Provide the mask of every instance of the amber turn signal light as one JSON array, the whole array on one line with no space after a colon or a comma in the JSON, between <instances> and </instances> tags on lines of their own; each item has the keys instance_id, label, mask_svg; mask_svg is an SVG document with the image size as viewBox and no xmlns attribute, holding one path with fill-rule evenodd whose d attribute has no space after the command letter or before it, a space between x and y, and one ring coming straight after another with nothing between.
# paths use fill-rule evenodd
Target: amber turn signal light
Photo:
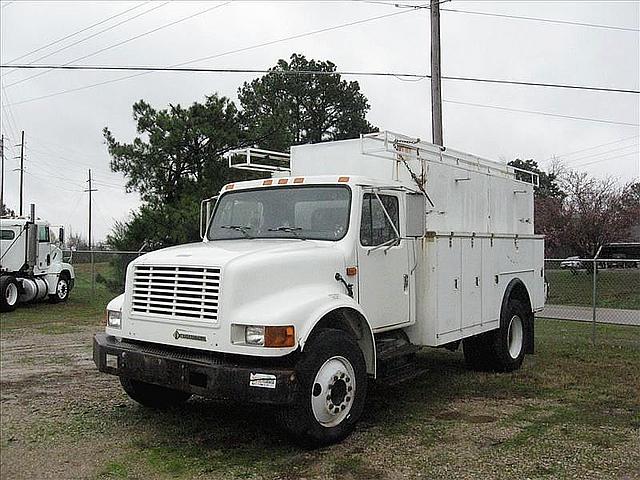
<instances>
[{"instance_id":1,"label":"amber turn signal light","mask_svg":"<svg viewBox=\"0 0 640 480\"><path fill-rule=\"evenodd\" d=\"M357 267L353 266L346 268L346 275L349 276L355 276L357 273Z\"/></svg>"},{"instance_id":2,"label":"amber turn signal light","mask_svg":"<svg viewBox=\"0 0 640 480\"><path fill-rule=\"evenodd\" d=\"M265 329L265 336L264 345L267 347L291 347L295 346L295 331L293 326L267 326Z\"/></svg>"}]
</instances>

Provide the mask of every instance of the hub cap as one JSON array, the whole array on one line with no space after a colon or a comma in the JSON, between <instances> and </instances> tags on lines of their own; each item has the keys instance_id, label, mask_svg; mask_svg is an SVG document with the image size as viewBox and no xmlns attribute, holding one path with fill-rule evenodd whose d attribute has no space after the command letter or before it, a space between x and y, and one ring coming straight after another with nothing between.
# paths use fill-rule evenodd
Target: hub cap
<instances>
[{"instance_id":1,"label":"hub cap","mask_svg":"<svg viewBox=\"0 0 640 480\"><path fill-rule=\"evenodd\" d=\"M17 301L18 297L18 290L16 285L12 283L11 283L7 285L5 292L5 299L7 304L11 306L15 305Z\"/></svg>"},{"instance_id":2,"label":"hub cap","mask_svg":"<svg viewBox=\"0 0 640 480\"><path fill-rule=\"evenodd\" d=\"M507 338L508 343L509 355L514 359L518 358L522 350L523 346L523 323L521 319L518 315L514 315L511 319L509 324Z\"/></svg>"},{"instance_id":3,"label":"hub cap","mask_svg":"<svg viewBox=\"0 0 640 480\"><path fill-rule=\"evenodd\" d=\"M327 360L317 372L312 389L312 410L317 421L325 427L332 427L341 423L348 415L355 399L356 387L354 368L346 358L339 356L334 356Z\"/></svg>"},{"instance_id":4,"label":"hub cap","mask_svg":"<svg viewBox=\"0 0 640 480\"><path fill-rule=\"evenodd\" d=\"M58 298L62 299L66 298L68 291L68 285L66 280L62 279L61 278L58 282L56 290Z\"/></svg>"}]
</instances>

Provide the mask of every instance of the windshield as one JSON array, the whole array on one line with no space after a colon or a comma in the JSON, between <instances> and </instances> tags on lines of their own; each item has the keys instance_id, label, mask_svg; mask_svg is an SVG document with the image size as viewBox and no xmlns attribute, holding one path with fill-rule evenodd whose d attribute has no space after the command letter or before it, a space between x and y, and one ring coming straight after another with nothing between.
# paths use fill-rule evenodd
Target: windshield
<instances>
[{"instance_id":1,"label":"windshield","mask_svg":"<svg viewBox=\"0 0 640 480\"><path fill-rule=\"evenodd\" d=\"M294 238L337 241L344 237L348 229L351 194L349 187L329 185L325 186L294 186L263 188L225 193L218 201L207 235L209 240L248 238Z\"/></svg>"}]
</instances>

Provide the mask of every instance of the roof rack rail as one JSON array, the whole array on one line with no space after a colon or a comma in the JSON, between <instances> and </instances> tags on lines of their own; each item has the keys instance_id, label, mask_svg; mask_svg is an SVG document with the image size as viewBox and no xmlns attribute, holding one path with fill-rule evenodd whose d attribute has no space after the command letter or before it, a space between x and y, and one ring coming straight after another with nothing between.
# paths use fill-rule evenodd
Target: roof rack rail
<instances>
[{"instance_id":1,"label":"roof rack rail","mask_svg":"<svg viewBox=\"0 0 640 480\"><path fill-rule=\"evenodd\" d=\"M242 170L261 172L290 172L290 154L286 153L252 148L245 148L228 151L225 155L229 163L229 167Z\"/></svg>"},{"instance_id":2,"label":"roof rack rail","mask_svg":"<svg viewBox=\"0 0 640 480\"><path fill-rule=\"evenodd\" d=\"M466 170L482 172L489 175L496 174L506 175L514 178L519 181L539 187L539 177L537 173L515 167L505 164L424 141L419 138L414 138L389 131L380 131L361 135L361 150L364 155L374 156L394 160L402 159L407 160L422 160L431 162L435 161L442 162L449 158L449 162L454 162L456 167Z\"/></svg>"}]
</instances>

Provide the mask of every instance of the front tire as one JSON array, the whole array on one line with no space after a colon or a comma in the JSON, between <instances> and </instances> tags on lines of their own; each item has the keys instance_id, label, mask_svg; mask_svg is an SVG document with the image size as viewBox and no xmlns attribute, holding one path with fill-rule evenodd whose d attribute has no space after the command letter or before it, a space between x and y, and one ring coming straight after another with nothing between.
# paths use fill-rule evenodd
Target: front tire
<instances>
[{"instance_id":1,"label":"front tire","mask_svg":"<svg viewBox=\"0 0 640 480\"><path fill-rule=\"evenodd\" d=\"M70 282L68 276L65 274L61 274L58 279L56 286L56 292L48 297L52 303L58 303L65 302L68 300L70 292Z\"/></svg>"},{"instance_id":2,"label":"front tire","mask_svg":"<svg viewBox=\"0 0 640 480\"><path fill-rule=\"evenodd\" d=\"M133 400L146 407L157 409L167 409L181 404L185 402L191 397L190 393L172 389L140 381L125 377L120 377L120 382L124 390Z\"/></svg>"},{"instance_id":3,"label":"front tire","mask_svg":"<svg viewBox=\"0 0 640 480\"><path fill-rule=\"evenodd\" d=\"M18 304L19 294L18 284L14 276L2 276L0 279L0 311L5 312L9 312L14 311Z\"/></svg>"},{"instance_id":4,"label":"front tire","mask_svg":"<svg viewBox=\"0 0 640 480\"><path fill-rule=\"evenodd\" d=\"M363 411L368 382L364 357L359 347L353 338L341 330L328 329L321 331L310 340L296 368L300 389L297 403L280 412L280 422L288 432L309 446L321 446L339 442L352 432Z\"/></svg>"}]
</instances>

